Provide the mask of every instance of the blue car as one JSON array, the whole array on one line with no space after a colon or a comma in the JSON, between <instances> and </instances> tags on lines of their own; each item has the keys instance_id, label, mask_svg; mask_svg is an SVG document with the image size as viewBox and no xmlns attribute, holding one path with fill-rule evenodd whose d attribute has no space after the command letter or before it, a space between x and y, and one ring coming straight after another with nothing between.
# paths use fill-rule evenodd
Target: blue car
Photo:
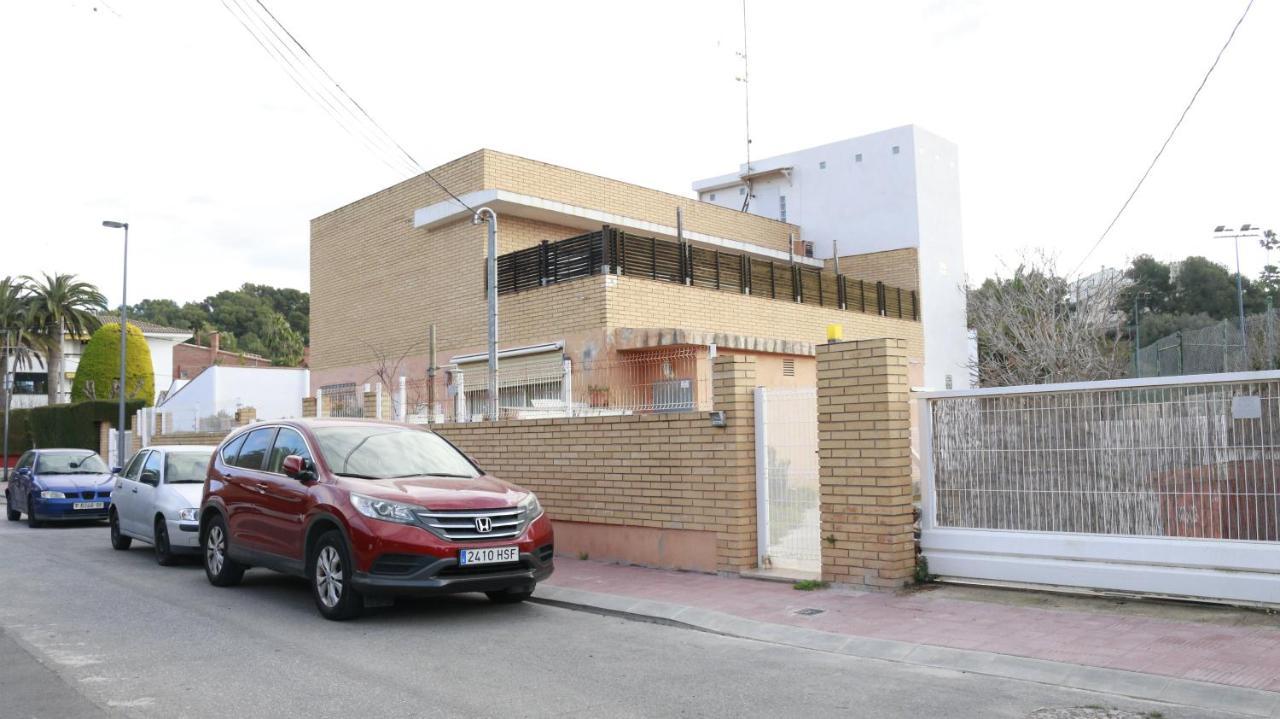
<instances>
[{"instance_id":1,"label":"blue car","mask_svg":"<svg viewBox=\"0 0 1280 719\"><path fill-rule=\"evenodd\" d=\"M45 521L102 520L108 518L114 477L97 453L82 449L33 449L24 453L18 461L5 494L8 521L18 521L25 512L29 527L37 527Z\"/></svg>"}]
</instances>

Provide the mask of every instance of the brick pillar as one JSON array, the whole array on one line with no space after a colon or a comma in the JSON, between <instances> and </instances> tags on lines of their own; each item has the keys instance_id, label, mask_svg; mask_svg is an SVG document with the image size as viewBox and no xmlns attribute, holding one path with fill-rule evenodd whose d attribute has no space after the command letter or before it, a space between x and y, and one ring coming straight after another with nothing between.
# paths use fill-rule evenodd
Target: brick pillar
<instances>
[{"instance_id":1,"label":"brick pillar","mask_svg":"<svg viewBox=\"0 0 1280 719\"><path fill-rule=\"evenodd\" d=\"M715 456L708 456L708 460L724 467L728 479L722 500L716 503L723 514L724 527L717 534L718 571L736 573L756 566L755 447L754 389L757 383L756 358L745 356L719 356L713 362L713 409L725 412L726 428L710 428L710 417L704 414L709 434L707 441L720 449Z\"/></svg>"},{"instance_id":2,"label":"brick pillar","mask_svg":"<svg viewBox=\"0 0 1280 719\"><path fill-rule=\"evenodd\" d=\"M316 399L313 397L304 397L302 400L302 417L317 417L316 410L317 408L316 403Z\"/></svg>"},{"instance_id":3,"label":"brick pillar","mask_svg":"<svg viewBox=\"0 0 1280 719\"><path fill-rule=\"evenodd\" d=\"M377 393L373 391L367 391L363 393L363 417L369 418L382 419L377 414Z\"/></svg>"},{"instance_id":4,"label":"brick pillar","mask_svg":"<svg viewBox=\"0 0 1280 719\"><path fill-rule=\"evenodd\" d=\"M98 436L98 453L104 462L108 461L111 449L110 434L112 423L108 421L102 421L97 424L99 429Z\"/></svg>"},{"instance_id":5,"label":"brick pillar","mask_svg":"<svg viewBox=\"0 0 1280 719\"><path fill-rule=\"evenodd\" d=\"M235 411L235 422L237 426L241 426L249 424L257 420L256 408L252 407L241 407Z\"/></svg>"},{"instance_id":6,"label":"brick pillar","mask_svg":"<svg viewBox=\"0 0 1280 719\"><path fill-rule=\"evenodd\" d=\"M817 348L818 403L822 553L823 580L868 588L894 588L906 585L912 577L915 558L910 443L908 366L905 340L871 339L822 345Z\"/></svg>"}]
</instances>

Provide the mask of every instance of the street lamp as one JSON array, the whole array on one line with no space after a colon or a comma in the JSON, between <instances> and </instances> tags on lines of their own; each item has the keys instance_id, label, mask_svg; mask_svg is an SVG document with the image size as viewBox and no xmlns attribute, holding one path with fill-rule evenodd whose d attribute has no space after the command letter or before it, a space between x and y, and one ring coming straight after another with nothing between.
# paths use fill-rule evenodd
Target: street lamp
<instances>
[{"instance_id":1,"label":"street lamp","mask_svg":"<svg viewBox=\"0 0 1280 719\"><path fill-rule=\"evenodd\" d=\"M117 459L116 466L123 466L126 458L126 437L125 432L126 414L127 312L127 271L129 223L108 220L101 223L104 227L124 230L124 240L122 292L120 310L120 347L118 399L117 448Z\"/></svg>"},{"instance_id":2,"label":"street lamp","mask_svg":"<svg viewBox=\"0 0 1280 719\"><path fill-rule=\"evenodd\" d=\"M1260 237L1259 229L1249 224L1243 224L1238 231L1223 225L1217 226L1214 231L1216 237L1224 239L1229 238L1234 240L1237 271L1237 292L1239 323L1242 351L1242 368L1248 370L1248 351L1242 288L1242 277L1240 268L1239 241L1240 237Z\"/></svg>"}]
</instances>

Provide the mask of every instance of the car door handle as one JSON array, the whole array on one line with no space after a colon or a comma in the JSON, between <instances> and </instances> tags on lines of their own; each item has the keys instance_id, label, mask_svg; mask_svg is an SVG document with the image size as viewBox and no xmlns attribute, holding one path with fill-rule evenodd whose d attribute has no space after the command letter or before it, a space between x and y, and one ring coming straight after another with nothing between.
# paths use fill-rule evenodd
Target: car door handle
<instances>
[{"instance_id":1,"label":"car door handle","mask_svg":"<svg viewBox=\"0 0 1280 719\"><path fill-rule=\"evenodd\" d=\"M138 491L138 489L136 488L134 488L130 491L133 493L137 493Z\"/></svg>"}]
</instances>

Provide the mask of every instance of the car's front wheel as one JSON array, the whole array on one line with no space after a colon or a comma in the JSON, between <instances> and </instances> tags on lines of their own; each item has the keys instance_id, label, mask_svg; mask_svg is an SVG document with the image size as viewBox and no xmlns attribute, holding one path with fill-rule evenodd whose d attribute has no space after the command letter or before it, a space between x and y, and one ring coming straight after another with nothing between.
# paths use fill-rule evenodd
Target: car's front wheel
<instances>
[{"instance_id":1,"label":"car's front wheel","mask_svg":"<svg viewBox=\"0 0 1280 719\"><path fill-rule=\"evenodd\" d=\"M343 620L353 618L361 614L364 608L363 597L352 585L353 566L345 543L339 530L330 530L317 540L310 564L312 593L318 610L323 617L332 620Z\"/></svg>"},{"instance_id":2,"label":"car's front wheel","mask_svg":"<svg viewBox=\"0 0 1280 719\"><path fill-rule=\"evenodd\" d=\"M112 508L109 513L109 525L111 544L112 548L119 551L124 551L130 549L132 542L132 538L123 534L120 530L118 514L116 510Z\"/></svg>"},{"instance_id":3,"label":"car's front wheel","mask_svg":"<svg viewBox=\"0 0 1280 719\"><path fill-rule=\"evenodd\" d=\"M222 587L236 585L241 581L246 567L228 556L228 536L225 520L219 515L215 515L210 521L204 532L203 550L206 575L211 584Z\"/></svg>"},{"instance_id":4,"label":"car's front wheel","mask_svg":"<svg viewBox=\"0 0 1280 719\"><path fill-rule=\"evenodd\" d=\"M493 602L501 604L510 604L522 602L530 598L534 591L532 586L528 587L519 587L501 591L486 592L486 596Z\"/></svg>"},{"instance_id":5,"label":"car's front wheel","mask_svg":"<svg viewBox=\"0 0 1280 719\"><path fill-rule=\"evenodd\" d=\"M21 512L13 507L13 505L9 494L6 490L5 494L6 510L6 516L8 521L15 522L21 520Z\"/></svg>"},{"instance_id":6,"label":"car's front wheel","mask_svg":"<svg viewBox=\"0 0 1280 719\"><path fill-rule=\"evenodd\" d=\"M41 522L37 518L31 506L32 502L29 496L27 502L27 523L29 528L38 528L41 526Z\"/></svg>"},{"instance_id":7,"label":"car's front wheel","mask_svg":"<svg viewBox=\"0 0 1280 719\"><path fill-rule=\"evenodd\" d=\"M162 566L173 566L177 561L177 557L172 551L169 538L167 531L167 526L163 518L157 517L154 528L154 540L153 545L158 564Z\"/></svg>"}]
</instances>

